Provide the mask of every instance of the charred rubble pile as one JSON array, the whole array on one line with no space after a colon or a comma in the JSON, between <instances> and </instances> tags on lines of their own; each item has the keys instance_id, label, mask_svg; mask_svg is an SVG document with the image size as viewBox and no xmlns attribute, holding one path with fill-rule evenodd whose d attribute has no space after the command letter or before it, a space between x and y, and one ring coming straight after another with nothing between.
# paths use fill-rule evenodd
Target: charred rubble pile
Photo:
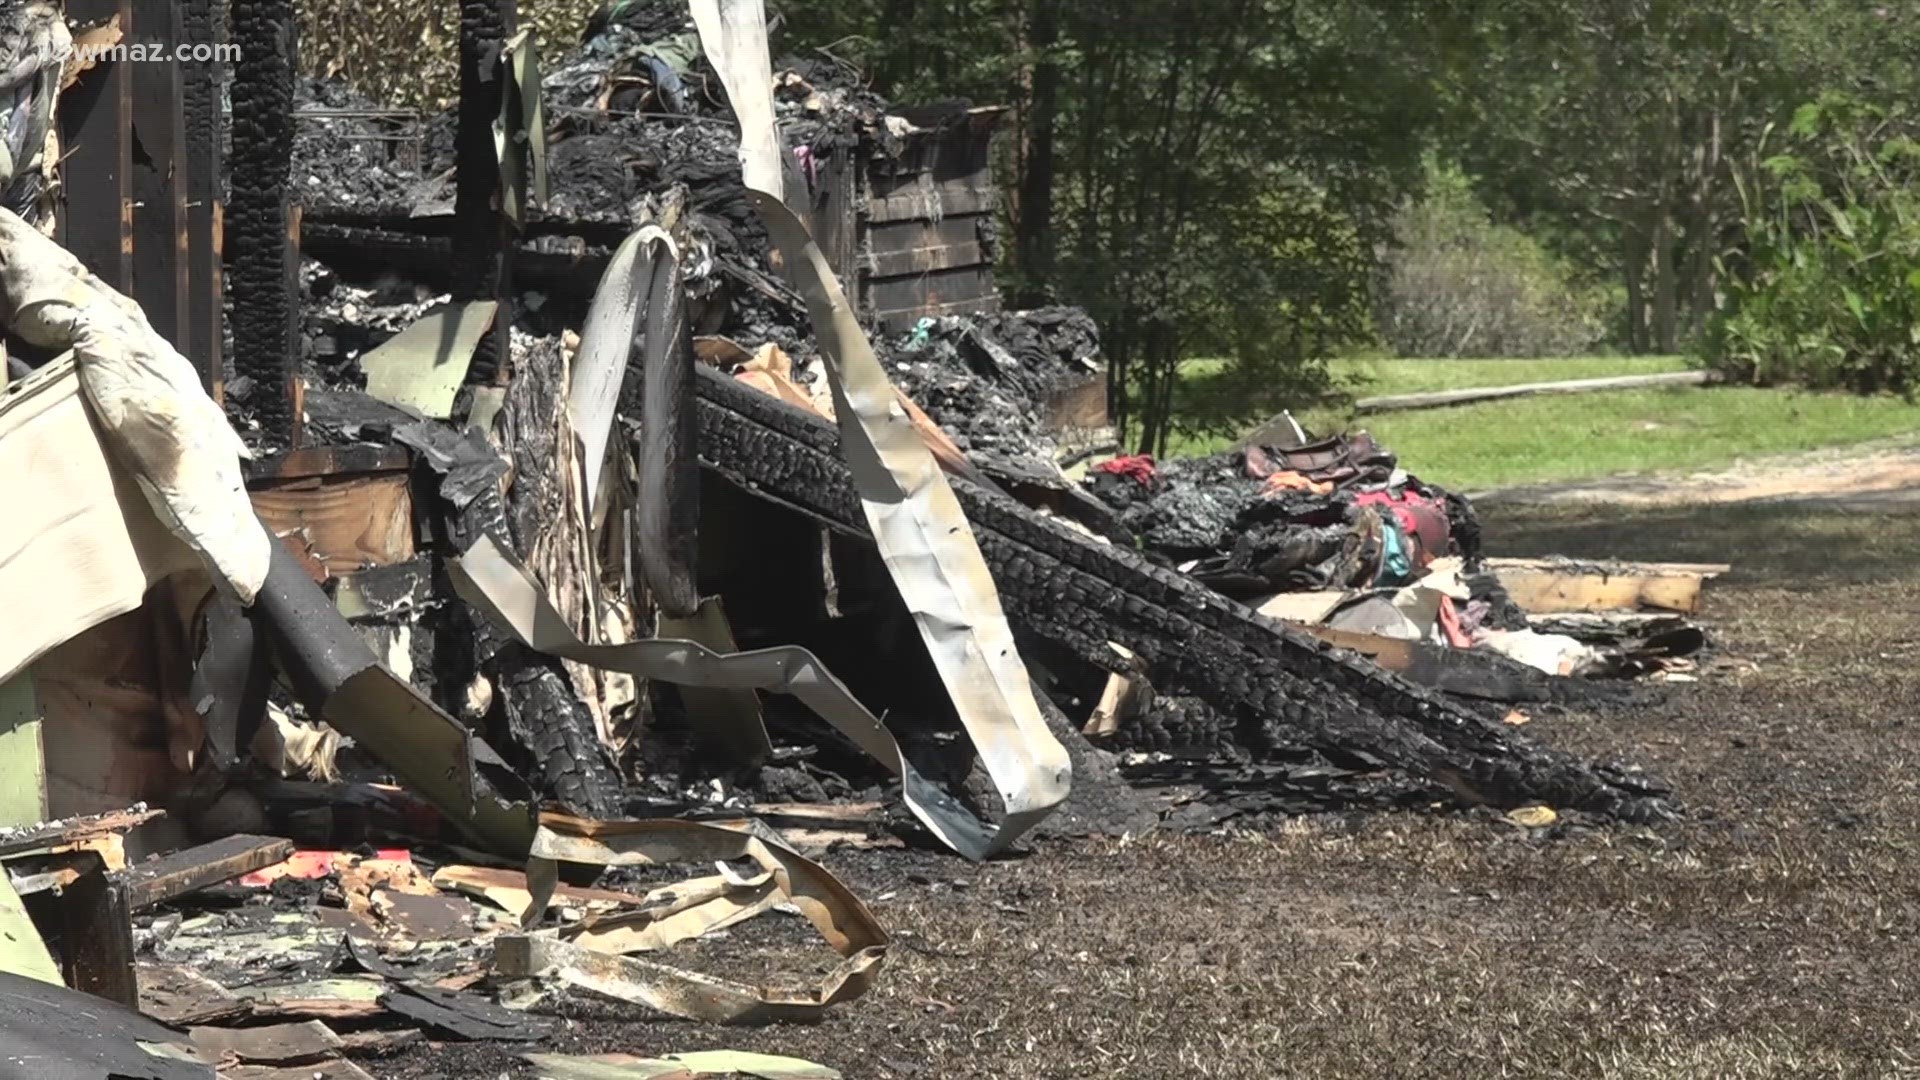
<instances>
[{"instance_id":1,"label":"charred rubble pile","mask_svg":"<svg viewBox=\"0 0 1920 1080\"><path fill-rule=\"evenodd\" d=\"M1009 620L1060 732L1090 731L1111 749L1264 772L1276 805L1292 809L1382 801L1540 803L1632 817L1662 812L1659 785L1540 748L1500 721L1500 711L1419 685L1242 604L1247 587L1208 588L1261 572L1273 555L1224 540L1254 501L1237 490L1187 511L1165 476L1121 497L1107 465L1088 491L1067 479L1059 462L1100 443L1100 425L1082 417L1088 396L1105 401L1096 326L1077 308L928 316L872 337L876 353L945 469L988 562ZM550 197L530 210L513 255L512 385L492 430L535 427L519 410L547 408L575 355L594 292L631 225L653 222L677 240L688 317L702 363L692 386L700 490L698 592L721 598L739 647L804 643L880 715L928 717L900 735L926 775L993 802L904 609L889 587L836 430L819 347L803 296L783 278L743 182L732 110L690 24L661 5L639 5L548 66L545 147ZM446 297L452 116L426 121L417 165L379 139L366 117L331 112L303 119L290 184L305 204L308 408L322 438L381 441L406 425L365 399L365 359L409 320ZM700 750L687 696L645 681L616 702L551 664L540 701L510 702L499 737L549 794L587 809L621 805L641 791L662 796L719 775L724 798L813 799L875 795L880 775L840 751L808 713L775 696L764 703L781 759L752 770L720 768ZM824 248L837 227L826 212L829 162L883 172L912 131L965 113L959 106L906 120L831 62L776 67L773 100L787 145L786 201L807 210ZM540 450L516 446L504 514L522 551L538 541ZM1105 728L1088 721L1115 681L1150 690ZM465 693L443 646L414 669L442 695ZM620 407L622 437L643 437L641 377L630 368ZM1338 515L1295 507L1321 531L1300 567L1328 564ZM315 399L353 400L369 422L320 421ZM646 603L629 613L628 632L645 636ZM310 84L309 100L345 102L337 90ZM450 639L461 634L421 628L413 638ZM597 702L561 701L569 685ZM471 386L452 411L471 409ZM1184 566L1204 555L1218 567Z\"/></svg>"},{"instance_id":2,"label":"charred rubble pile","mask_svg":"<svg viewBox=\"0 0 1920 1080\"><path fill-rule=\"evenodd\" d=\"M1279 451L1261 447L1160 464L1143 457L1118 457L1095 465L1085 486L1117 514L1151 560L1180 569L1227 596L1255 602L1279 593L1406 585L1435 560L1456 553L1478 560L1477 531L1469 504L1398 470L1393 454L1364 434Z\"/></svg>"},{"instance_id":3,"label":"charred rubble pile","mask_svg":"<svg viewBox=\"0 0 1920 1080\"><path fill-rule=\"evenodd\" d=\"M1549 609L1532 616L1510 593L1506 581L1526 588L1539 568L1490 563L1482 553L1480 523L1469 500L1411 475L1365 431L1314 440L1290 421L1263 429L1275 443L1251 442L1230 452L1162 463L1138 455L1099 461L1083 479L1084 490L1114 514L1120 527L1154 563L1176 569L1214 590L1288 621L1463 650L1479 650L1496 671L1504 660L1554 676L1625 677L1685 672L1705 635L1679 615L1564 620Z\"/></svg>"},{"instance_id":4,"label":"charred rubble pile","mask_svg":"<svg viewBox=\"0 0 1920 1080\"><path fill-rule=\"evenodd\" d=\"M1077 435L1070 411L1077 398L1093 393L1103 404L1106 390L1097 325L1083 309L1062 306L1029 311L923 319L909 332L887 341L893 359L889 372L905 394L929 414L972 462L998 477L1053 477L1060 457L1083 447L1060 444L1060 435Z\"/></svg>"},{"instance_id":5,"label":"charred rubble pile","mask_svg":"<svg viewBox=\"0 0 1920 1080\"><path fill-rule=\"evenodd\" d=\"M0 1073L31 1059L99 1077L366 1076L355 1064L431 1038L541 1045L576 992L719 1025L814 1019L874 985L890 941L867 907L804 852L933 842L973 860L1004 854L1030 833L1113 834L1248 815L1378 806L1493 807L1532 829L1566 811L1641 822L1671 815L1667 789L1629 767L1587 762L1527 740L1499 697L1526 667L1494 654L1462 667L1302 614L1299 597L1364 592L1378 619L1435 620L1445 560L1477 557L1470 508L1398 473L1367 440L1287 444L1178 467L1114 458L1076 484L1066 468L1103 441L1097 328L1077 309L1002 313L977 287L993 246L976 109L892 111L834 63L769 68L758 3L697 0L698 34L670 4L623 2L543 84L507 4L463 0L460 109L420 124L293 73L291 0L236 5L230 169L205 129L176 165L171 218L127 176L72 188L61 231L0 209L0 311L9 361L0 414L9 498L0 606L34 613L0 634L8 776L0 814ZM773 910L800 913L765 934L816 931L839 958L797 982L696 972L639 953L689 958L725 930ZM753 1072L723 1054L646 1061L533 1059L541 1075ZM148 162L114 109L77 110L78 148ZM1645 567L1595 587L1685 606L1685 589ZM928 130L973 153L957 181L927 166ZM133 272L223 250L228 274ZM226 179L229 215L188 213L186 194ZM96 103L124 66L67 71ZM20 145L44 146L52 118L37 110ZM678 881L676 862L718 869Z\"/></svg>"}]
</instances>

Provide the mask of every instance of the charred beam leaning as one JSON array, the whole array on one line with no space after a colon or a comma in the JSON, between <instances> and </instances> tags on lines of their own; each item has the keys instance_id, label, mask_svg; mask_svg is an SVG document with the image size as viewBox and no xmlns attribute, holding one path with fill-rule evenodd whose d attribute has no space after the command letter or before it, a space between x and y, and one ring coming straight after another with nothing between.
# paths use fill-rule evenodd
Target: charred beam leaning
<instances>
[{"instance_id":1,"label":"charred beam leaning","mask_svg":"<svg viewBox=\"0 0 1920 1080\"><path fill-rule=\"evenodd\" d=\"M1639 820L1667 814L1661 787L1643 778L1583 763L1533 744L1498 723L1398 677L1357 656L1284 626L1129 551L1094 542L963 480L951 484L971 523L1014 627L1111 671L1120 663L1108 642L1120 644L1146 661L1153 684L1164 692L1198 696L1232 723L1213 735L1221 744L1257 754L1304 745L1350 767L1394 770L1436 781L1470 801L1510 807L1537 801ZM849 535L865 537L867 528L833 426L707 369L698 380L701 464L748 491L798 509Z\"/></svg>"}]
</instances>

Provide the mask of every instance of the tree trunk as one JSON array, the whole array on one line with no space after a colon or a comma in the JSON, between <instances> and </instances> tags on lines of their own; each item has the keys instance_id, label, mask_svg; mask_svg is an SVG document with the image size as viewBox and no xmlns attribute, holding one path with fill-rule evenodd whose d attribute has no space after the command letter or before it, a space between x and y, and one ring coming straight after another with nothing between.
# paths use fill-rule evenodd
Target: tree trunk
<instances>
[{"instance_id":1,"label":"tree trunk","mask_svg":"<svg viewBox=\"0 0 1920 1080\"><path fill-rule=\"evenodd\" d=\"M896 53L890 50L883 60L883 68L880 73L886 84L897 86L910 82L919 72L919 66L924 56L919 50L909 49ZM902 27L915 25L915 21L918 17L917 0L887 0L881 25Z\"/></svg>"},{"instance_id":2,"label":"tree trunk","mask_svg":"<svg viewBox=\"0 0 1920 1080\"><path fill-rule=\"evenodd\" d=\"M1675 352L1677 348L1677 320L1678 278L1674 258L1676 246L1671 212L1664 207L1657 216L1651 240L1652 258L1651 336L1653 348L1663 354Z\"/></svg>"},{"instance_id":3,"label":"tree trunk","mask_svg":"<svg viewBox=\"0 0 1920 1080\"><path fill-rule=\"evenodd\" d=\"M1627 296L1627 322L1629 351L1635 354L1643 354L1649 351L1647 328L1647 310L1645 284L1645 268L1647 257L1647 239L1633 223L1622 222L1623 261Z\"/></svg>"},{"instance_id":4,"label":"tree trunk","mask_svg":"<svg viewBox=\"0 0 1920 1080\"><path fill-rule=\"evenodd\" d=\"M1721 185L1723 172L1722 128L1720 112L1709 111L1702 124L1704 132L1694 155L1694 174L1685 232L1686 257L1683 269L1687 327L1691 334L1700 334L1715 306L1714 290L1716 284L1714 259L1719 250L1719 221L1717 192Z\"/></svg>"},{"instance_id":5,"label":"tree trunk","mask_svg":"<svg viewBox=\"0 0 1920 1080\"><path fill-rule=\"evenodd\" d=\"M1145 362L1143 428L1139 452L1164 456L1171 425L1174 393L1178 382L1178 358L1177 337L1172 326L1164 320L1154 319L1147 323L1145 335Z\"/></svg>"},{"instance_id":6,"label":"tree trunk","mask_svg":"<svg viewBox=\"0 0 1920 1080\"><path fill-rule=\"evenodd\" d=\"M1051 280L1054 265L1053 214L1055 125L1061 73L1055 51L1058 38L1058 0L1034 0L1027 30L1028 46L1034 52L1026 136L1026 154L1018 190L1019 213L1015 223L1015 247L1022 286L1020 304L1044 303L1045 284Z\"/></svg>"}]
</instances>

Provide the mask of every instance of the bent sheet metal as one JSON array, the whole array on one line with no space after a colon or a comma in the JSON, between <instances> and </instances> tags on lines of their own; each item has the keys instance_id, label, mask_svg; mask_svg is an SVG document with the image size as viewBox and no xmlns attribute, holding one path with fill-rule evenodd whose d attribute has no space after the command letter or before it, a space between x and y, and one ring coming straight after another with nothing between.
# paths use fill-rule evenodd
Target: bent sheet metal
<instances>
[{"instance_id":1,"label":"bent sheet metal","mask_svg":"<svg viewBox=\"0 0 1920 1080\"><path fill-rule=\"evenodd\" d=\"M811 652L795 646L721 655L691 641L657 639L609 645L588 644L575 635L528 570L484 534L464 556L449 563L449 575L460 596L531 648L591 666L686 686L760 689L792 694L900 777L907 806L942 841L969 858L984 858L1017 834L1011 822L997 833L911 766L891 732L840 683Z\"/></svg>"},{"instance_id":2,"label":"bent sheet metal","mask_svg":"<svg viewBox=\"0 0 1920 1080\"><path fill-rule=\"evenodd\" d=\"M846 886L820 866L798 854L757 823L719 824L669 820L595 821L547 813L534 840L528 875L530 918L545 910L558 882L559 862L604 866L644 866L677 863L724 863L751 858L763 874L737 880L736 887L706 888L704 878L688 883L679 900L665 900L651 915L663 922L679 922L688 936L740 922L784 901L798 910L843 959L810 990L781 992L575 943L552 931L502 939L496 946L496 972L505 977L551 979L681 1017L715 1023L752 1024L784 1020L816 1020L830 1006L859 997L872 987L884 962L890 940L873 915ZM630 948L660 948L684 937L664 935Z\"/></svg>"},{"instance_id":3,"label":"bent sheet metal","mask_svg":"<svg viewBox=\"0 0 1920 1080\"><path fill-rule=\"evenodd\" d=\"M825 257L798 217L783 202L785 152L775 125L764 8L761 0L693 0L692 9L705 52L719 73L740 124L743 175L748 195L778 248L788 279L804 296L827 366L846 455L871 529L890 574L912 614L964 725L1006 805L1005 821L975 856L1002 851L1067 798L1072 770L1065 750L1046 727L980 550L951 488L896 396Z\"/></svg>"}]
</instances>

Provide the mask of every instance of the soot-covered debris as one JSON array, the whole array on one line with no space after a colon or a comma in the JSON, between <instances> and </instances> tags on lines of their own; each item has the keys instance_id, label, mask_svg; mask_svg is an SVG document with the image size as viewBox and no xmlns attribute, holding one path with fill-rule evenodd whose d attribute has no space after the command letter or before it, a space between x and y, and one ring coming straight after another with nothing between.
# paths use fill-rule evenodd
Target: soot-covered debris
<instances>
[{"instance_id":1,"label":"soot-covered debris","mask_svg":"<svg viewBox=\"0 0 1920 1080\"><path fill-rule=\"evenodd\" d=\"M1381 771L1402 776L1426 800L1432 769L1474 767L1483 796L1506 800L1522 789L1559 792L1568 805L1641 805L1644 793L1512 740L1458 703L1405 686L1235 605L1213 609L1219 595L1256 604L1279 594L1315 590L1374 596L1418 583L1440 559L1461 558L1475 600L1458 613L1494 626L1508 614L1493 577L1473 574L1479 529L1466 502L1400 471L1391 453L1362 436L1164 463L1126 456L1090 465L1082 482L1067 473L1111 441L1098 326L1077 307L933 317L871 341L886 371L976 472L1026 506L963 495L1023 649L1045 658L1047 694L1081 725L1107 680L1124 675L1107 645L1127 641L1139 655L1137 707L1101 736L1110 748L1194 753L1223 769L1304 762L1285 803L1368 801L1311 769L1348 769L1367 793ZM859 536L861 516L837 451L815 460L818 418L770 415L713 387L772 394L813 413L832 411L804 301L781 277L743 186L731 111L677 4L629 4L578 48L546 64L550 200L528 216L520 251L561 252L580 272L538 278L537 258L517 261L512 311L515 378L531 356L561 364L609 253L638 222L661 224L677 240L691 329L709 363L759 380L699 380L700 457L711 478L748 493L756 556L700 572L725 600L741 647L806 642L867 701L926 721L900 728L908 756L935 782L993 805L955 721L924 656L887 653L889 676L845 676L875 658L875 642L914 641L896 595L861 581L861 562L819 528ZM294 172L314 224L359 229L406 260L385 265L335 237L306 275L308 369L325 407L352 406L319 437L387 441L398 422L353 422L365 384L357 360L442 297L452 150L452 114L421 119L413 143L376 137L391 119L321 85L303 91L320 114L307 126ZM506 722L487 720L517 766L547 773L541 731L565 729L568 758L599 761L595 742L617 729L619 777L589 777L602 797L636 806L873 799L888 789L883 774L801 711L770 701L766 711L778 763L737 769L703 762L676 691L650 685L603 717L589 716L559 669L543 672L543 707L530 712L520 682L505 680ZM820 212L843 159L880 175L915 127L966 115L964 103L897 116L843 65L815 58L778 66L775 97L796 180ZM449 709L461 707L469 677L422 650L422 630L444 651L465 633L435 615L414 624L413 649ZM516 489L529 490L529 448L517 446ZM1203 663L1185 653L1199 632L1219 655ZM348 182L334 161L366 162L379 166ZM636 430L640 399L621 397L627 431ZM1271 768L1248 783L1279 784ZM832 257L871 262L859 248ZM1056 522L1081 534L1062 541Z\"/></svg>"},{"instance_id":2,"label":"soot-covered debris","mask_svg":"<svg viewBox=\"0 0 1920 1080\"><path fill-rule=\"evenodd\" d=\"M927 412L972 460L992 472L1025 472L1050 470L1058 453L1053 416L1063 397L1094 384L1104 394L1104 369L1101 361L1098 327L1084 310L1071 307L1051 307L1028 311L924 319L912 331L883 343L890 359L889 372L898 387Z\"/></svg>"}]
</instances>

